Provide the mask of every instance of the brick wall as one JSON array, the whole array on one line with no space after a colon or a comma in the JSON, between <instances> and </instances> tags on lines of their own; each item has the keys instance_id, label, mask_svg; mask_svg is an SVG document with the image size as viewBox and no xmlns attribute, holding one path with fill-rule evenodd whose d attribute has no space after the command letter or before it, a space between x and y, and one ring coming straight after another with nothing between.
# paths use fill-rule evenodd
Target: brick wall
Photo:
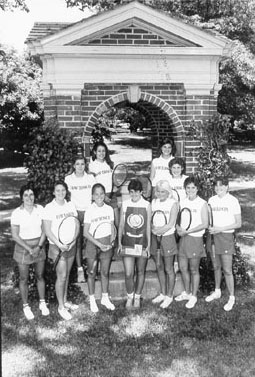
<instances>
[{"instance_id":1,"label":"brick wall","mask_svg":"<svg viewBox=\"0 0 255 377\"><path fill-rule=\"evenodd\" d=\"M188 173L194 172L196 165L196 156L199 143L188 136L189 126L192 121L197 121L206 120L216 112L217 106L217 100L212 96L187 96L184 86L180 83L166 84L151 84L139 83L140 94L140 100L132 106L144 114L148 122L148 127L152 128L152 139L151 143L152 157L156 157L159 141L164 137L173 137L177 144L180 154L182 150L186 160ZM129 84L115 83L111 84L99 83L95 84L85 84L80 97L69 96L53 97L45 99L45 112L46 118L56 115L62 128L74 129L81 134L83 133L86 155L89 155L89 138L99 117L106 111L116 104L124 103L124 105L128 103L128 92Z\"/></svg>"}]
</instances>

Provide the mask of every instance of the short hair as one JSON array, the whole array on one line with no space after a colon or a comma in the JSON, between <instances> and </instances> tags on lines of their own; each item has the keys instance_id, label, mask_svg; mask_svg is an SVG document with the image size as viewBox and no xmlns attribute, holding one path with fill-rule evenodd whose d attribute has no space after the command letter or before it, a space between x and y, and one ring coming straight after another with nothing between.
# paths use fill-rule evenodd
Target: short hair
<instances>
[{"instance_id":1,"label":"short hair","mask_svg":"<svg viewBox=\"0 0 255 377\"><path fill-rule=\"evenodd\" d=\"M177 164L181 166L182 170L182 174L185 171L186 167L185 160L183 158L179 157L174 157L174 158L170 160L168 165L170 170L173 166L173 165Z\"/></svg>"},{"instance_id":2,"label":"short hair","mask_svg":"<svg viewBox=\"0 0 255 377\"><path fill-rule=\"evenodd\" d=\"M97 188L101 188L103 191L105 195L106 191L104 185L100 183L97 183L93 185L92 188L91 193L92 191L92 195L94 195L95 191Z\"/></svg>"},{"instance_id":3,"label":"short hair","mask_svg":"<svg viewBox=\"0 0 255 377\"><path fill-rule=\"evenodd\" d=\"M228 186L229 184L229 182L228 177L224 176L217 176L219 177L215 177L213 183L214 186L218 185L216 184L219 183L223 185Z\"/></svg>"},{"instance_id":4,"label":"short hair","mask_svg":"<svg viewBox=\"0 0 255 377\"><path fill-rule=\"evenodd\" d=\"M134 190L135 191L142 191L143 189L143 187L141 182L138 178L135 178L131 179L131 180L128 185L128 191Z\"/></svg>"},{"instance_id":5,"label":"short hair","mask_svg":"<svg viewBox=\"0 0 255 377\"><path fill-rule=\"evenodd\" d=\"M22 186L21 187L19 193L21 201L23 198L24 192L30 190L32 191L35 197L36 197L36 193L34 188L32 184L28 183Z\"/></svg>"},{"instance_id":6,"label":"short hair","mask_svg":"<svg viewBox=\"0 0 255 377\"><path fill-rule=\"evenodd\" d=\"M161 148L166 144L170 144L172 146L172 150L171 153L174 157L176 153L176 147L175 143L173 139L168 137L164 137L166 138L163 138L160 142L158 149L158 153L159 157L162 153L162 152Z\"/></svg>"},{"instance_id":7,"label":"short hair","mask_svg":"<svg viewBox=\"0 0 255 377\"><path fill-rule=\"evenodd\" d=\"M55 180L54 187L54 191L57 185L62 185L66 190L68 193L68 186L65 181L61 180L57 180L56 182Z\"/></svg>"},{"instance_id":8,"label":"short hair","mask_svg":"<svg viewBox=\"0 0 255 377\"><path fill-rule=\"evenodd\" d=\"M172 190L170 185L168 181L166 180L161 180L157 182L156 185L156 191L159 188L161 188L166 191L170 194L172 193Z\"/></svg>"},{"instance_id":9,"label":"short hair","mask_svg":"<svg viewBox=\"0 0 255 377\"><path fill-rule=\"evenodd\" d=\"M192 183L196 186L199 191L200 187L200 183L198 178L194 176L190 176L186 178L184 182L184 188L186 189L187 186Z\"/></svg>"}]
</instances>

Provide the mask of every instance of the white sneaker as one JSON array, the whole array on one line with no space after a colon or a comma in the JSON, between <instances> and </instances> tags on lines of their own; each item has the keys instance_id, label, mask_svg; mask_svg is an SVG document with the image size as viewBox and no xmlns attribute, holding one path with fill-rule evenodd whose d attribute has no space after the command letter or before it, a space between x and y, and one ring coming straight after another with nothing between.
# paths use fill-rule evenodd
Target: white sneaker
<instances>
[{"instance_id":1,"label":"white sneaker","mask_svg":"<svg viewBox=\"0 0 255 377\"><path fill-rule=\"evenodd\" d=\"M208 295L205 299L206 302L210 302L216 299L219 299L221 296L221 291L217 292L216 291L212 292L209 296Z\"/></svg>"},{"instance_id":2,"label":"white sneaker","mask_svg":"<svg viewBox=\"0 0 255 377\"><path fill-rule=\"evenodd\" d=\"M164 309L168 307L173 301L173 297L165 296L165 298L161 305L159 306Z\"/></svg>"},{"instance_id":3,"label":"white sneaker","mask_svg":"<svg viewBox=\"0 0 255 377\"><path fill-rule=\"evenodd\" d=\"M90 298L90 309L93 313L97 313L99 311L95 298L93 299Z\"/></svg>"},{"instance_id":4,"label":"white sneaker","mask_svg":"<svg viewBox=\"0 0 255 377\"><path fill-rule=\"evenodd\" d=\"M110 300L108 296L106 297L102 297L101 301L101 305L105 306L108 309L113 311L114 309L115 311L115 307Z\"/></svg>"},{"instance_id":5,"label":"white sneaker","mask_svg":"<svg viewBox=\"0 0 255 377\"><path fill-rule=\"evenodd\" d=\"M189 300L191 297L192 296L191 293L189 294L186 293L186 291L183 291L181 294L176 297L175 296L175 300L179 302L180 301Z\"/></svg>"},{"instance_id":6,"label":"white sneaker","mask_svg":"<svg viewBox=\"0 0 255 377\"><path fill-rule=\"evenodd\" d=\"M224 310L227 311L231 311L235 303L235 298L234 296L230 296L228 301L227 304L224 305Z\"/></svg>"},{"instance_id":7,"label":"white sneaker","mask_svg":"<svg viewBox=\"0 0 255 377\"><path fill-rule=\"evenodd\" d=\"M127 296L127 300L125 306L126 309L132 309L133 303L133 298L134 300L133 294L131 294Z\"/></svg>"},{"instance_id":8,"label":"white sneaker","mask_svg":"<svg viewBox=\"0 0 255 377\"><path fill-rule=\"evenodd\" d=\"M83 267L80 271L80 269L77 269L77 282L80 283L84 283L85 281L84 272Z\"/></svg>"},{"instance_id":9,"label":"white sneaker","mask_svg":"<svg viewBox=\"0 0 255 377\"><path fill-rule=\"evenodd\" d=\"M79 307L78 305L74 304L71 302L65 302L64 305L65 308L68 309L73 310L73 311L78 309Z\"/></svg>"},{"instance_id":10,"label":"white sneaker","mask_svg":"<svg viewBox=\"0 0 255 377\"><path fill-rule=\"evenodd\" d=\"M162 303L160 302L164 301L166 296L161 293L159 295L155 297L152 301L153 304Z\"/></svg>"},{"instance_id":11,"label":"white sneaker","mask_svg":"<svg viewBox=\"0 0 255 377\"><path fill-rule=\"evenodd\" d=\"M60 309L58 307L58 312L61 317L65 320L70 320L72 319L72 315L70 314L66 308Z\"/></svg>"},{"instance_id":12,"label":"white sneaker","mask_svg":"<svg viewBox=\"0 0 255 377\"><path fill-rule=\"evenodd\" d=\"M50 312L47 306L45 301L43 301L39 303L39 308L40 310L42 315L44 316L48 316L50 313Z\"/></svg>"},{"instance_id":13,"label":"white sneaker","mask_svg":"<svg viewBox=\"0 0 255 377\"><path fill-rule=\"evenodd\" d=\"M139 309L141 305L141 301L140 296L138 297L135 296L134 299L133 307L137 309Z\"/></svg>"},{"instance_id":14,"label":"white sneaker","mask_svg":"<svg viewBox=\"0 0 255 377\"><path fill-rule=\"evenodd\" d=\"M185 307L189 309L193 308L196 304L197 302L197 297L192 295L189 300L186 304Z\"/></svg>"},{"instance_id":15,"label":"white sneaker","mask_svg":"<svg viewBox=\"0 0 255 377\"><path fill-rule=\"evenodd\" d=\"M34 319L34 315L29 305L25 305L27 306L23 306L23 311L25 316L27 320L31 320Z\"/></svg>"}]
</instances>

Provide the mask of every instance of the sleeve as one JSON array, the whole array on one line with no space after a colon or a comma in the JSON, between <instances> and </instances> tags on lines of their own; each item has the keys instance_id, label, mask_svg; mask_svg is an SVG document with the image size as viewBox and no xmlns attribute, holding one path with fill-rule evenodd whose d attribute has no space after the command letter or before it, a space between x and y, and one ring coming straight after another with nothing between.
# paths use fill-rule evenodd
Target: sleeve
<instances>
[{"instance_id":1,"label":"sleeve","mask_svg":"<svg viewBox=\"0 0 255 377\"><path fill-rule=\"evenodd\" d=\"M113 221L114 223L114 212L112 207L110 206L109 205L110 215L110 221Z\"/></svg>"},{"instance_id":2,"label":"sleeve","mask_svg":"<svg viewBox=\"0 0 255 377\"><path fill-rule=\"evenodd\" d=\"M72 211L76 217L78 214L75 206L73 202L71 201L69 202L68 203L71 213Z\"/></svg>"},{"instance_id":3,"label":"sleeve","mask_svg":"<svg viewBox=\"0 0 255 377\"><path fill-rule=\"evenodd\" d=\"M20 225L20 218L18 209L16 209L12 212L11 217L11 225Z\"/></svg>"},{"instance_id":4,"label":"sleeve","mask_svg":"<svg viewBox=\"0 0 255 377\"><path fill-rule=\"evenodd\" d=\"M52 221L52 214L50 208L51 208L50 205L46 205L46 206L43 210L42 214L42 218L43 220L47 220Z\"/></svg>"},{"instance_id":5,"label":"sleeve","mask_svg":"<svg viewBox=\"0 0 255 377\"><path fill-rule=\"evenodd\" d=\"M96 174L94 162L92 161L89 162L89 168L88 166L89 173Z\"/></svg>"}]
</instances>

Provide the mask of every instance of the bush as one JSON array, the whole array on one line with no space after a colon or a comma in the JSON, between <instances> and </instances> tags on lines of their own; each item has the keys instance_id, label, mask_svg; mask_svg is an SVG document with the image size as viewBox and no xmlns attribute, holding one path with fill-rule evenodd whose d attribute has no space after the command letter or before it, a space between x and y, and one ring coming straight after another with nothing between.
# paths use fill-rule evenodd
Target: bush
<instances>
[{"instance_id":1,"label":"bush","mask_svg":"<svg viewBox=\"0 0 255 377\"><path fill-rule=\"evenodd\" d=\"M32 141L23 147L28 154L24 162L24 166L28 168L28 182L32 184L37 194L38 200L41 204L45 204L51 201L54 184L59 179L63 180L66 175L71 171L74 157L79 154L83 156L83 151L82 147L75 138L76 134L59 128L57 123L55 120L51 120L38 129L32 131Z\"/></svg>"}]
</instances>

